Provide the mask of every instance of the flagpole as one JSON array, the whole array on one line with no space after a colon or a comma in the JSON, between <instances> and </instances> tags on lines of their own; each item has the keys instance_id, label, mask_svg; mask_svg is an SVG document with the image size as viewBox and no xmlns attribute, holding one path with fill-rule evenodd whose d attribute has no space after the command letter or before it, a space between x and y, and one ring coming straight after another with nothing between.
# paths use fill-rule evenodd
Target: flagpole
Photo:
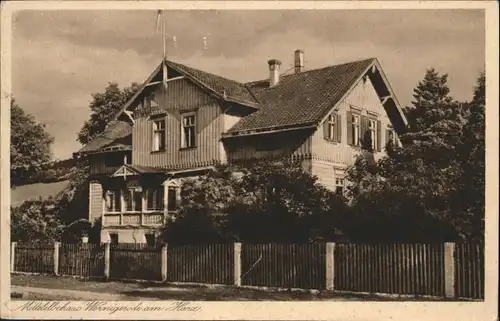
<instances>
[{"instance_id":1,"label":"flagpole","mask_svg":"<svg viewBox=\"0 0 500 321\"><path fill-rule=\"evenodd\" d=\"M166 40L166 20L162 11L162 18L163 26L162 30L163 48L163 60L166 60L167 55Z\"/></svg>"}]
</instances>

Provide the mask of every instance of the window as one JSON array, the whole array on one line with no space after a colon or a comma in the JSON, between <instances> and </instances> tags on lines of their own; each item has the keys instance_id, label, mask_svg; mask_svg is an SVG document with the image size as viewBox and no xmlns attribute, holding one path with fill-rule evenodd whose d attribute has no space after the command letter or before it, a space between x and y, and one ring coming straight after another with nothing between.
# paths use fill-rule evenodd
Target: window
<instances>
[{"instance_id":1,"label":"window","mask_svg":"<svg viewBox=\"0 0 500 321\"><path fill-rule=\"evenodd\" d=\"M116 233L111 233L109 234L110 238L110 243L113 245L117 245L118 243L118 234Z\"/></svg>"},{"instance_id":2,"label":"window","mask_svg":"<svg viewBox=\"0 0 500 321\"><path fill-rule=\"evenodd\" d=\"M155 189L150 189L146 190L147 210L150 211L163 211L164 209L164 190L163 186L162 186Z\"/></svg>"},{"instance_id":3,"label":"window","mask_svg":"<svg viewBox=\"0 0 500 321\"><path fill-rule=\"evenodd\" d=\"M196 125L196 121L195 116L196 115L192 114L190 115L186 115L182 117L182 148L190 148L195 147L196 131L195 132Z\"/></svg>"},{"instance_id":4,"label":"window","mask_svg":"<svg viewBox=\"0 0 500 321\"><path fill-rule=\"evenodd\" d=\"M352 129L351 127L353 141L353 145L355 146L359 146L360 144L360 133L361 133L360 129L360 125L361 119L360 115L354 114L352 114Z\"/></svg>"},{"instance_id":5,"label":"window","mask_svg":"<svg viewBox=\"0 0 500 321\"><path fill-rule=\"evenodd\" d=\"M112 213L121 212L121 201L120 190L107 190L105 193L105 211L109 213Z\"/></svg>"},{"instance_id":6,"label":"window","mask_svg":"<svg viewBox=\"0 0 500 321\"><path fill-rule=\"evenodd\" d=\"M345 190L345 182L344 178L336 178L335 183L335 192L339 195L343 195Z\"/></svg>"},{"instance_id":7,"label":"window","mask_svg":"<svg viewBox=\"0 0 500 321\"><path fill-rule=\"evenodd\" d=\"M146 242L148 247L154 247L156 242L156 238L154 234L150 233L146 234L145 233Z\"/></svg>"},{"instance_id":8,"label":"window","mask_svg":"<svg viewBox=\"0 0 500 321\"><path fill-rule=\"evenodd\" d=\"M180 192L178 187L174 186L169 186L168 188L168 192L167 196L168 200L168 211L176 211L178 208L178 201L177 197L179 192Z\"/></svg>"},{"instance_id":9,"label":"window","mask_svg":"<svg viewBox=\"0 0 500 321\"><path fill-rule=\"evenodd\" d=\"M368 129L370 133L371 142L371 146L373 150L376 150L378 145L377 138L377 121L369 118Z\"/></svg>"},{"instance_id":10,"label":"window","mask_svg":"<svg viewBox=\"0 0 500 321\"><path fill-rule=\"evenodd\" d=\"M165 143L166 139L165 132L165 120L163 119L161 120L157 120L153 121L153 151L164 151L165 149Z\"/></svg>"},{"instance_id":11,"label":"window","mask_svg":"<svg viewBox=\"0 0 500 321\"><path fill-rule=\"evenodd\" d=\"M141 212L142 208L142 192L140 189L136 188L130 188L125 190L124 194L125 210L127 212Z\"/></svg>"},{"instance_id":12,"label":"window","mask_svg":"<svg viewBox=\"0 0 500 321\"><path fill-rule=\"evenodd\" d=\"M325 139L330 141L337 142L341 142L341 115L339 114L331 114L333 115L329 115L325 123L324 132Z\"/></svg>"}]
</instances>

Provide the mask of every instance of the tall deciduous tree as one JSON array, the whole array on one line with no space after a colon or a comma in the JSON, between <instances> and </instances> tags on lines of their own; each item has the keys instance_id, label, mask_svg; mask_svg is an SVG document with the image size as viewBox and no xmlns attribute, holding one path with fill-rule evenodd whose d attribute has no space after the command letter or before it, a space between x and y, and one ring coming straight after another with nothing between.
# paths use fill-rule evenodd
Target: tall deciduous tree
<instances>
[{"instance_id":1,"label":"tall deciduous tree","mask_svg":"<svg viewBox=\"0 0 500 321\"><path fill-rule=\"evenodd\" d=\"M318 184L316 178L304 171L300 164L284 160L280 162L254 162L251 167L222 167L198 180L183 184L183 201L180 214L174 221L167 224L165 237L168 242L216 242L225 241L264 242L305 242L315 240L338 240L344 237L341 231L347 211L347 206L342 198Z\"/></svg>"},{"instance_id":2,"label":"tall deciduous tree","mask_svg":"<svg viewBox=\"0 0 500 321\"><path fill-rule=\"evenodd\" d=\"M135 94L139 86L137 83L132 83L131 86L127 87L122 90L116 83L109 83L104 92L91 94L93 98L89 106L91 113L90 118L86 121L78 134L77 140L82 144L86 144L96 136L103 132L108 123L131 97Z\"/></svg>"},{"instance_id":3,"label":"tall deciduous tree","mask_svg":"<svg viewBox=\"0 0 500 321\"><path fill-rule=\"evenodd\" d=\"M28 114L12 99L11 102L11 138L10 151L11 185L14 186L21 184L42 168L42 165L50 161L52 156L50 149L51 144L54 142L54 138L45 130L45 125L38 123L32 115Z\"/></svg>"}]
</instances>

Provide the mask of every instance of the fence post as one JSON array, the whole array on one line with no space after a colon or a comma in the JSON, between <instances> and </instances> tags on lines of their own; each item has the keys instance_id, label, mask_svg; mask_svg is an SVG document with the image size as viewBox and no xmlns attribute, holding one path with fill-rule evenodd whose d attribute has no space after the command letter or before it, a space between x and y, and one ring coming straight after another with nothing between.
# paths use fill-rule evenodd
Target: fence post
<instances>
[{"instance_id":1,"label":"fence post","mask_svg":"<svg viewBox=\"0 0 500 321\"><path fill-rule=\"evenodd\" d=\"M109 279L110 273L110 243L108 242L104 244L104 277L105 279Z\"/></svg>"},{"instance_id":2,"label":"fence post","mask_svg":"<svg viewBox=\"0 0 500 321\"><path fill-rule=\"evenodd\" d=\"M334 284L334 259L335 243L328 242L326 245L326 289L330 291L333 291L335 287Z\"/></svg>"},{"instance_id":3,"label":"fence post","mask_svg":"<svg viewBox=\"0 0 500 321\"><path fill-rule=\"evenodd\" d=\"M451 298L455 297L455 270L454 261L455 243L448 242L444 244L444 258L445 282L445 295L447 298Z\"/></svg>"},{"instance_id":4,"label":"fence post","mask_svg":"<svg viewBox=\"0 0 500 321\"><path fill-rule=\"evenodd\" d=\"M59 254L60 242L55 242L54 245L54 255L53 253L54 261L54 271L53 271L56 276L59 275Z\"/></svg>"},{"instance_id":5,"label":"fence post","mask_svg":"<svg viewBox=\"0 0 500 321\"><path fill-rule=\"evenodd\" d=\"M11 252L10 254L11 262L10 266L11 272L15 272L15 253L17 242L12 242L11 245Z\"/></svg>"},{"instance_id":6,"label":"fence post","mask_svg":"<svg viewBox=\"0 0 500 321\"><path fill-rule=\"evenodd\" d=\"M241 243L234 243L234 285L237 286L241 286Z\"/></svg>"},{"instance_id":7,"label":"fence post","mask_svg":"<svg viewBox=\"0 0 500 321\"><path fill-rule=\"evenodd\" d=\"M161 269L162 281L165 282L167 281L167 258L168 244L166 244L162 247L161 252Z\"/></svg>"}]
</instances>

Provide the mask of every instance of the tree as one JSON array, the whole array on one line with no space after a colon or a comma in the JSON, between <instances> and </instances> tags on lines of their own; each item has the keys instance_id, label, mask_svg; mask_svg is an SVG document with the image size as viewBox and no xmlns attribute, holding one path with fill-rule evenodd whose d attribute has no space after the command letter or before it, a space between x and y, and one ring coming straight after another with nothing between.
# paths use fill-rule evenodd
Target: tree
<instances>
[{"instance_id":1,"label":"tree","mask_svg":"<svg viewBox=\"0 0 500 321\"><path fill-rule=\"evenodd\" d=\"M463 136L458 147L461 162L462 174L460 182L460 187L453 200L454 210L462 215L457 217L465 223L460 225L462 234L469 238L480 242L484 241L485 191L485 85L485 75L483 72L477 80L477 85L474 91L473 98L470 104L468 121L464 127Z\"/></svg>"},{"instance_id":2,"label":"tree","mask_svg":"<svg viewBox=\"0 0 500 321\"><path fill-rule=\"evenodd\" d=\"M60 241L60 237L64 227L57 214L57 210L53 199L49 199L47 200L27 201L17 207L11 207L11 240L15 242L47 242Z\"/></svg>"},{"instance_id":3,"label":"tree","mask_svg":"<svg viewBox=\"0 0 500 321\"><path fill-rule=\"evenodd\" d=\"M402 137L406 142L404 148L390 147L387 155L373 165L360 158L348 172L348 179L353 183L349 190L352 198L353 222L349 231L351 237L362 237L366 241L379 241L383 240L413 242L435 242L465 240L475 240L483 234L476 220L478 211L473 214L470 208L474 201L464 196L474 184L465 182L475 176L479 169L472 169L476 161L464 151L475 150L473 143L475 135L466 135L468 126L472 132L474 119L474 105L468 113L462 105L452 101L449 97L445 76L439 76L432 68L416 88L413 115L413 127L408 134ZM481 96L480 85L475 96ZM475 199L482 199L476 194L472 194ZM371 226L368 232L362 226ZM476 186L475 191L481 190ZM476 139L478 146L482 146Z\"/></svg>"},{"instance_id":4,"label":"tree","mask_svg":"<svg viewBox=\"0 0 500 321\"><path fill-rule=\"evenodd\" d=\"M50 149L51 144L54 142L54 138L45 130L45 125L38 123L32 115L28 114L12 99L11 102L11 139L10 150L11 186L17 186L22 184L41 169L43 165L51 160L52 155Z\"/></svg>"},{"instance_id":5,"label":"tree","mask_svg":"<svg viewBox=\"0 0 500 321\"><path fill-rule=\"evenodd\" d=\"M126 87L122 91L116 83L109 83L108 85L102 93L96 93L92 94L93 98L89 106L91 113L90 118L86 121L78 134L77 140L84 145L98 135L103 132L108 123L124 105L135 93L140 86L136 83L132 83L130 87Z\"/></svg>"},{"instance_id":6,"label":"tree","mask_svg":"<svg viewBox=\"0 0 500 321\"><path fill-rule=\"evenodd\" d=\"M303 242L315 240L339 240L343 237L341 230L348 209L342 198L318 184L316 178L305 172L300 164L286 160L278 162L254 162L251 167L237 166L223 166L197 180L189 181L183 184L183 201L179 217L166 226L165 236L168 242L218 242L225 241L264 242Z\"/></svg>"},{"instance_id":7,"label":"tree","mask_svg":"<svg viewBox=\"0 0 500 321\"><path fill-rule=\"evenodd\" d=\"M419 82L417 86L413 91L414 100L412 102L413 106L404 108L409 124L409 131L413 132L423 130L434 123L438 120L442 119L441 110L432 107L436 106L447 107L453 100L449 94L450 90L447 84L448 75L446 74L440 75L433 67L427 70L423 80Z\"/></svg>"}]
</instances>

